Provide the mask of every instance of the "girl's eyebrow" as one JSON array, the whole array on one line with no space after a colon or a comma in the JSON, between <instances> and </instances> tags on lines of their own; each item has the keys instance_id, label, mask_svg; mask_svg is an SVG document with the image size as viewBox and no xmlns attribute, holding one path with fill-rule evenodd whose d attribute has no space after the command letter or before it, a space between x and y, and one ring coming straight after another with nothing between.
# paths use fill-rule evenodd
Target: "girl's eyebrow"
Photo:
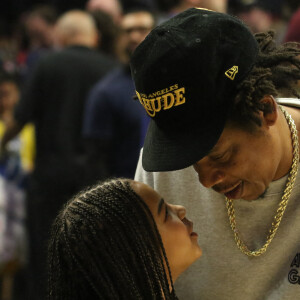
<instances>
[{"instance_id":1,"label":"girl's eyebrow","mask_svg":"<svg viewBox=\"0 0 300 300\"><path fill-rule=\"evenodd\" d=\"M158 205L158 212L157 210L159 216L159 214L160 214L164 203L164 199L162 198L161 198Z\"/></svg>"}]
</instances>

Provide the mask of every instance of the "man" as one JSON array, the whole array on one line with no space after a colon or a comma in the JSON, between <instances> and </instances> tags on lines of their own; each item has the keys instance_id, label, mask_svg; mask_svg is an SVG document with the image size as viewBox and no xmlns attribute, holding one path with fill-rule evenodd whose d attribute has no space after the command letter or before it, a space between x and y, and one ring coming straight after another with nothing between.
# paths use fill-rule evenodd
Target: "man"
<instances>
[{"instance_id":1,"label":"man","mask_svg":"<svg viewBox=\"0 0 300 300\"><path fill-rule=\"evenodd\" d=\"M49 52L53 49L54 43L55 29L55 25L57 18L57 13L54 7L50 5L38 5L28 12L24 23L29 42L27 54L25 64L22 68L22 74L23 80L27 80L30 76L33 71L36 64L41 57Z\"/></svg>"},{"instance_id":2,"label":"man","mask_svg":"<svg viewBox=\"0 0 300 300\"><path fill-rule=\"evenodd\" d=\"M195 228L199 233L199 243L203 250L203 257L179 279L175 287L179 298L192 299L228 299L232 300L273 299L297 299L299 294L300 220L300 178L296 176L298 170L299 148L297 131L300 127L300 109L284 106L283 111L275 101L274 96L295 93L293 88L300 76L298 56L300 52L296 45L275 46L272 32L254 36L239 20L231 16L201 9L190 9L154 29L135 51L131 65L139 100L152 118L146 137L142 157L137 170L136 179L150 184L168 201L180 202L186 206L188 214L195 220ZM294 99L277 99L278 102L299 106L299 101Z\"/></svg>"},{"instance_id":3,"label":"man","mask_svg":"<svg viewBox=\"0 0 300 300\"><path fill-rule=\"evenodd\" d=\"M88 157L87 172L89 175L89 182L114 176L121 177L133 178L138 160L140 150L143 144L149 118L142 107L133 98L135 93L134 84L130 72L128 61L136 47L143 41L146 36L154 26L154 16L148 11L140 9L136 9L125 14L121 22L121 27L124 37L127 62L121 67L113 71L98 82L91 92L86 105L86 109L84 121L84 136L86 140Z\"/></svg>"},{"instance_id":4,"label":"man","mask_svg":"<svg viewBox=\"0 0 300 300\"><path fill-rule=\"evenodd\" d=\"M117 65L106 56L93 50L97 44L97 30L93 18L87 13L80 11L69 11L58 20L56 31L56 39L62 50L44 57L38 64L36 69L25 90L24 94L16 108L14 116L15 120L8 128L3 138L2 151L6 144L24 125L30 121L34 123L36 131L36 151L35 166L31 180L27 204L28 226L30 246L29 269L32 274L30 280L34 285L33 296L29 299L44 299L43 283L46 283L44 267L46 258L45 253L50 225L63 203L67 200L83 186L85 153L81 134L84 102L91 87L110 70Z\"/></svg>"}]
</instances>

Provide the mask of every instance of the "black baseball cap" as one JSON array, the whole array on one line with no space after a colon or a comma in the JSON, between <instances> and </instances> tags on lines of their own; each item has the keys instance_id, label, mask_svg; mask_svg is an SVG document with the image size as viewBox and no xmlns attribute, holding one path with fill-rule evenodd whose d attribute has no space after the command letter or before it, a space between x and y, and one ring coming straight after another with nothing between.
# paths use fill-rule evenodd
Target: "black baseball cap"
<instances>
[{"instance_id":1,"label":"black baseball cap","mask_svg":"<svg viewBox=\"0 0 300 300\"><path fill-rule=\"evenodd\" d=\"M144 144L142 162L145 171L170 171L184 168L189 166L201 159L210 151L217 142L224 128L228 114L234 103L238 84L249 74L255 63L258 50L258 45L253 35L245 25L236 17L203 9L191 8L177 15L153 29L143 42L136 49L131 60L131 70L139 100L151 118Z\"/></svg>"}]
</instances>

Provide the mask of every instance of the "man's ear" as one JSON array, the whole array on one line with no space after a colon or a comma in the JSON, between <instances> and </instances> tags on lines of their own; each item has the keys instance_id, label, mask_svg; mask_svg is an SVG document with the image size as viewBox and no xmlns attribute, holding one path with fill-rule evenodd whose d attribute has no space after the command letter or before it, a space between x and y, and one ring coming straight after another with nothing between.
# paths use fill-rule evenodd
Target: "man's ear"
<instances>
[{"instance_id":1,"label":"man's ear","mask_svg":"<svg viewBox=\"0 0 300 300\"><path fill-rule=\"evenodd\" d=\"M271 95L265 95L260 101L263 105L264 106L264 110L260 112L262 119L263 117L263 123L267 126L271 126L275 124L277 120L278 116L277 105L275 100L273 96Z\"/></svg>"}]
</instances>

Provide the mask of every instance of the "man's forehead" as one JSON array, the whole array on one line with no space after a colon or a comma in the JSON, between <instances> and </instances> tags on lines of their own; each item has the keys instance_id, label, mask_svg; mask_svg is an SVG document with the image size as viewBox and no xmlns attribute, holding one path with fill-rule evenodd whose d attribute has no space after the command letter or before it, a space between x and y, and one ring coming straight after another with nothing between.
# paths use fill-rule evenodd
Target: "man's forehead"
<instances>
[{"instance_id":1,"label":"man's forehead","mask_svg":"<svg viewBox=\"0 0 300 300\"><path fill-rule=\"evenodd\" d=\"M129 13L123 17L121 24L122 27L125 28L139 25L152 26L154 22L154 20L151 14L145 11L140 11L142 12L135 12Z\"/></svg>"},{"instance_id":2,"label":"man's forehead","mask_svg":"<svg viewBox=\"0 0 300 300\"><path fill-rule=\"evenodd\" d=\"M221 150L222 152L222 145L221 141L219 144L220 139L215 146L209 151L208 155L212 155L220 152Z\"/></svg>"},{"instance_id":3,"label":"man's forehead","mask_svg":"<svg viewBox=\"0 0 300 300\"><path fill-rule=\"evenodd\" d=\"M209 151L208 155L211 155L225 151L230 146L228 137L231 135L234 135L236 132L237 128L233 127L232 126L227 124L224 129L219 139L212 149Z\"/></svg>"}]
</instances>

